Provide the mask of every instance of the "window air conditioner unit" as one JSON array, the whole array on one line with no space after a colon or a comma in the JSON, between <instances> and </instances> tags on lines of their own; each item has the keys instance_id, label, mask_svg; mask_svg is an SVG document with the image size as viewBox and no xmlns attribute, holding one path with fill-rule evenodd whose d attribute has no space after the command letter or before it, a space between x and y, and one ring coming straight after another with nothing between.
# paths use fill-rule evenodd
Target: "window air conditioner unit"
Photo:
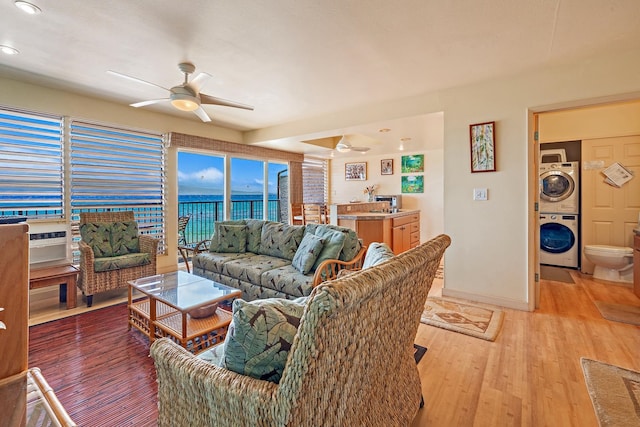
<instances>
[{"instance_id":1,"label":"window air conditioner unit","mask_svg":"<svg viewBox=\"0 0 640 427\"><path fill-rule=\"evenodd\" d=\"M69 225L65 223L47 223L35 222L29 224L30 268L36 268L67 264L71 264L71 234Z\"/></svg>"}]
</instances>

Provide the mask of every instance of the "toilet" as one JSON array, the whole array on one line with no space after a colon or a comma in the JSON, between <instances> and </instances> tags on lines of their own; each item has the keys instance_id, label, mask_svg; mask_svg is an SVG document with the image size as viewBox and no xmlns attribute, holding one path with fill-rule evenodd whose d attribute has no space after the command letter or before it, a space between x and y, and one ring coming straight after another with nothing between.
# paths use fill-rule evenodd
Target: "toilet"
<instances>
[{"instance_id":1,"label":"toilet","mask_svg":"<svg viewBox=\"0 0 640 427\"><path fill-rule=\"evenodd\" d=\"M585 245L584 249L584 253L587 259L592 262L595 266L593 278L618 282L633 283L633 249L628 247L624 247L601 245Z\"/></svg>"}]
</instances>

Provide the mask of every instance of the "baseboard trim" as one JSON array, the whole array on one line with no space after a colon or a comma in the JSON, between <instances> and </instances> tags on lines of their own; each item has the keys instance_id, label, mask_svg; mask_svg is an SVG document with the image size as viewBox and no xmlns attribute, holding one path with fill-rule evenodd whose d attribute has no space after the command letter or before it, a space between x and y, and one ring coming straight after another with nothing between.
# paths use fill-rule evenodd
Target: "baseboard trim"
<instances>
[{"instance_id":1,"label":"baseboard trim","mask_svg":"<svg viewBox=\"0 0 640 427\"><path fill-rule=\"evenodd\" d=\"M494 305L502 307L524 311L532 311L527 302L504 298L482 295L442 288L442 297L448 297L468 300L470 301Z\"/></svg>"}]
</instances>

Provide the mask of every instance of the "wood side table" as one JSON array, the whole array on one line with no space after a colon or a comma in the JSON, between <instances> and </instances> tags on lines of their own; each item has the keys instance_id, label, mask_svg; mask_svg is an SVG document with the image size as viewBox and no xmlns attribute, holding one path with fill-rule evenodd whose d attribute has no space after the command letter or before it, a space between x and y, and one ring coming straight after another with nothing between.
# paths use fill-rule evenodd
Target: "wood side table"
<instances>
[{"instance_id":1,"label":"wood side table","mask_svg":"<svg viewBox=\"0 0 640 427\"><path fill-rule=\"evenodd\" d=\"M60 285L59 294L59 302L66 302L66 309L76 308L77 304L77 294L76 283L79 270L72 265L63 265L59 266L55 266L38 269L30 270L29 289L36 289L56 285Z\"/></svg>"}]
</instances>

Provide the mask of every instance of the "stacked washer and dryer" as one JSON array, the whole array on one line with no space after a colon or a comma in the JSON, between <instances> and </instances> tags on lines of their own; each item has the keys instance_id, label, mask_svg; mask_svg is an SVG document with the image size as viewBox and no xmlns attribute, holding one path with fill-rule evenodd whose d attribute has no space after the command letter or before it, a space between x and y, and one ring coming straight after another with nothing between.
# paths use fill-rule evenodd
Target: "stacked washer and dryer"
<instances>
[{"instance_id":1,"label":"stacked washer and dryer","mask_svg":"<svg viewBox=\"0 0 640 427\"><path fill-rule=\"evenodd\" d=\"M580 260L579 241L579 217L580 201L579 180L580 162L568 162L566 156L566 150L562 149L541 150L540 175L540 248L540 263L547 265L574 268L578 268Z\"/></svg>"}]
</instances>

